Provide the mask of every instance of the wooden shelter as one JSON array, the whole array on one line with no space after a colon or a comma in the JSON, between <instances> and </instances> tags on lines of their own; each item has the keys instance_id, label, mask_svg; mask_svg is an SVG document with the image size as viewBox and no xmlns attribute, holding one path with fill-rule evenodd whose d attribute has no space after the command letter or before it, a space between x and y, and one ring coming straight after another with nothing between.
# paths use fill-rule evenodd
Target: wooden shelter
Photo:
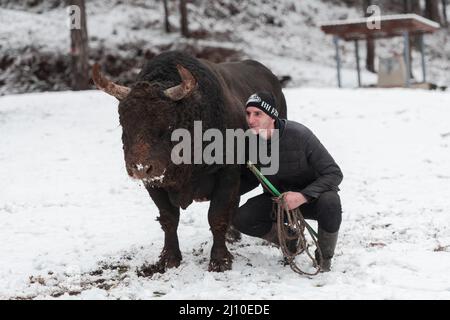
<instances>
[{"instance_id":1,"label":"wooden shelter","mask_svg":"<svg viewBox=\"0 0 450 320\"><path fill-rule=\"evenodd\" d=\"M426 72L424 50L424 35L432 33L439 29L439 24L416 14L400 14L398 15L389 15L374 17L373 16L364 18L332 21L321 25L321 30L327 34L333 35L333 39L335 46L335 57L336 61L338 86L341 87L341 71L340 73L341 64L339 50L339 40L352 41L355 43L355 51L358 80L358 86L361 86L361 76L359 60L359 40L387 38L402 36L404 40L404 48L403 52L407 73L405 84L406 87L410 87L411 83L410 75L411 73L411 65L409 51L409 35L419 35L420 39L421 57L423 82L426 82Z\"/></svg>"}]
</instances>

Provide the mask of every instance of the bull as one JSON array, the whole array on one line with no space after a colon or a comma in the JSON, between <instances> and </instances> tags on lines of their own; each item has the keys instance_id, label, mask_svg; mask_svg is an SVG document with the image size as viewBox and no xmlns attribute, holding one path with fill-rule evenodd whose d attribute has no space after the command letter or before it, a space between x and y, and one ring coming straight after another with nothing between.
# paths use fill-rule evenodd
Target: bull
<instances>
[{"instance_id":1,"label":"bull","mask_svg":"<svg viewBox=\"0 0 450 320\"><path fill-rule=\"evenodd\" d=\"M248 97L253 93L259 91L267 91L273 93L278 105L280 117L286 118L286 105L279 81L273 73L262 64L253 60L247 60L240 62L214 63L177 51L168 51L160 54L150 60L146 61L135 82L129 87L116 84L102 75L98 63L93 68L93 79L97 88L119 99L118 108L126 170L130 177L141 180L159 211L158 219L165 234L164 245L156 265L160 266L161 270L179 266L182 259L177 232L179 222L180 208L185 209L197 198L205 198L209 200L208 220L213 237L209 266L208 270L220 272L231 269L233 258L226 245L226 234L229 229L231 219L238 207L240 198L239 189L241 168L239 164L174 164L171 160L171 153L174 143L171 139L171 133L178 128L183 128L192 133L195 121L202 121L202 129L216 128L223 132L227 129L247 129L245 110L244 106Z\"/></svg>"}]
</instances>

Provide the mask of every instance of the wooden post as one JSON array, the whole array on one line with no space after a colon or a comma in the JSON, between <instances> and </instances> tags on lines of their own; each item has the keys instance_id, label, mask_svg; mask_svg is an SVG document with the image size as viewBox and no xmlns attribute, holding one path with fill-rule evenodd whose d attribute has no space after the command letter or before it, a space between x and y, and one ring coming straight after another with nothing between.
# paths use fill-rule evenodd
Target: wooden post
<instances>
[{"instance_id":1,"label":"wooden post","mask_svg":"<svg viewBox=\"0 0 450 320\"><path fill-rule=\"evenodd\" d=\"M89 72L88 57L89 53L88 46L88 40L86 20L85 1L83 0L69 0L68 4L74 8L74 12L70 12L70 19L79 19L79 25L77 22L74 27L71 25L70 33L71 41L70 56L71 54L71 67L72 65L71 74L71 85L73 90L82 90L89 89L89 82L90 76Z\"/></svg>"},{"instance_id":2,"label":"wooden post","mask_svg":"<svg viewBox=\"0 0 450 320\"><path fill-rule=\"evenodd\" d=\"M358 86L359 87L361 87L361 75L360 70L359 53L359 47L358 40L356 40L354 41L355 45L355 54L357 70Z\"/></svg>"},{"instance_id":3,"label":"wooden post","mask_svg":"<svg viewBox=\"0 0 450 320\"><path fill-rule=\"evenodd\" d=\"M426 82L426 69L425 60L424 43L424 34L421 34L420 37L420 46L421 56L422 72L422 76L423 82Z\"/></svg>"},{"instance_id":4,"label":"wooden post","mask_svg":"<svg viewBox=\"0 0 450 320\"><path fill-rule=\"evenodd\" d=\"M404 56L406 68L406 74L405 85L406 87L410 87L410 83L411 67L410 63L409 46L409 33L410 32L406 31L404 33L403 31L404 43Z\"/></svg>"},{"instance_id":5,"label":"wooden post","mask_svg":"<svg viewBox=\"0 0 450 320\"><path fill-rule=\"evenodd\" d=\"M341 82L341 74L340 70L341 68L341 64L339 52L339 37L337 36L333 36L333 40L335 47L335 57L337 69L337 75L338 87L340 88L342 87Z\"/></svg>"},{"instance_id":6,"label":"wooden post","mask_svg":"<svg viewBox=\"0 0 450 320\"><path fill-rule=\"evenodd\" d=\"M169 20L169 12L167 0L163 0L164 14L164 21L165 31L166 33L170 33L171 32L171 28Z\"/></svg>"},{"instance_id":7,"label":"wooden post","mask_svg":"<svg viewBox=\"0 0 450 320\"><path fill-rule=\"evenodd\" d=\"M179 0L180 16L180 20L181 32L182 36L187 38L190 36L188 26L188 20L187 5L186 0Z\"/></svg>"},{"instance_id":8,"label":"wooden post","mask_svg":"<svg viewBox=\"0 0 450 320\"><path fill-rule=\"evenodd\" d=\"M368 36L366 39L366 69L371 72L375 73L375 40L371 37ZM364 16L367 17L370 15L367 12L367 10L368 6L372 5L374 1L370 0L364 0L363 2L363 6Z\"/></svg>"},{"instance_id":9,"label":"wooden post","mask_svg":"<svg viewBox=\"0 0 450 320\"><path fill-rule=\"evenodd\" d=\"M447 28L448 26L448 21L446 9L447 8L448 0L442 0L442 4L443 18L443 23Z\"/></svg>"},{"instance_id":10,"label":"wooden post","mask_svg":"<svg viewBox=\"0 0 450 320\"><path fill-rule=\"evenodd\" d=\"M439 8L439 2L436 0L425 0L425 17L438 23L441 24L442 21L441 20Z\"/></svg>"}]
</instances>

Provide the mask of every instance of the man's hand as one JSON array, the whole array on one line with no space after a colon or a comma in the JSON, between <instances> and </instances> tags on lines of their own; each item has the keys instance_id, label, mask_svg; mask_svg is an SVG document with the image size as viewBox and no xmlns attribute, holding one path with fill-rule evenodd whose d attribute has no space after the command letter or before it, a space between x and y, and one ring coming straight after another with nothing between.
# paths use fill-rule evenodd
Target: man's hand
<instances>
[{"instance_id":1,"label":"man's hand","mask_svg":"<svg viewBox=\"0 0 450 320\"><path fill-rule=\"evenodd\" d=\"M302 193L289 191L285 193L285 197L284 198L288 207L289 210L292 210L298 207L307 202L307 199L301 194Z\"/></svg>"}]
</instances>

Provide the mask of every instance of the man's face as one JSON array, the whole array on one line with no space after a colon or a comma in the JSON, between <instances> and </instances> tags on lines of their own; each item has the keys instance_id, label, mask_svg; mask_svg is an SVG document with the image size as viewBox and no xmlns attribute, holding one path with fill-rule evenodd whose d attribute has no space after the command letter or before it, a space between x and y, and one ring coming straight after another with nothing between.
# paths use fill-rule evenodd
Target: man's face
<instances>
[{"instance_id":1,"label":"man's face","mask_svg":"<svg viewBox=\"0 0 450 320\"><path fill-rule=\"evenodd\" d=\"M254 134L260 134L265 138L269 138L271 134L272 129L274 129L274 119L262 111L258 108L250 106L246 108L246 116L247 122L250 128Z\"/></svg>"}]
</instances>

